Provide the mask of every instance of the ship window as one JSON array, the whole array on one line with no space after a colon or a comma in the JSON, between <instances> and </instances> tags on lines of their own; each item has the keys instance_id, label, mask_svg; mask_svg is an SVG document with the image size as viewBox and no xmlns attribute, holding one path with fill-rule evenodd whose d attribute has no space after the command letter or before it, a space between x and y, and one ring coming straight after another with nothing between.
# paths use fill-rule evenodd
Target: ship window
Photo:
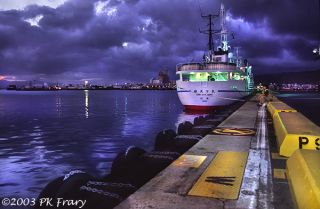
<instances>
[{"instance_id":1,"label":"ship window","mask_svg":"<svg viewBox=\"0 0 320 209\"><path fill-rule=\"evenodd\" d=\"M231 71L230 75L230 79L233 80L240 80L241 78L239 73L232 73Z\"/></svg>"},{"instance_id":2,"label":"ship window","mask_svg":"<svg viewBox=\"0 0 320 209\"><path fill-rule=\"evenodd\" d=\"M208 81L228 81L228 73L226 72L211 72L210 74L209 72Z\"/></svg>"},{"instance_id":3,"label":"ship window","mask_svg":"<svg viewBox=\"0 0 320 209\"><path fill-rule=\"evenodd\" d=\"M228 81L228 72L192 72L188 74L182 74L182 81L199 82L216 81ZM239 78L240 80L240 75Z\"/></svg>"},{"instance_id":4,"label":"ship window","mask_svg":"<svg viewBox=\"0 0 320 209\"><path fill-rule=\"evenodd\" d=\"M213 60L216 62L221 62L222 58L221 60L221 57L217 57Z\"/></svg>"},{"instance_id":5,"label":"ship window","mask_svg":"<svg viewBox=\"0 0 320 209\"><path fill-rule=\"evenodd\" d=\"M189 76L190 78L189 74L182 74L182 81L189 81Z\"/></svg>"},{"instance_id":6,"label":"ship window","mask_svg":"<svg viewBox=\"0 0 320 209\"><path fill-rule=\"evenodd\" d=\"M195 82L208 81L208 74L207 72L201 73L203 72L198 72L194 73L190 73L190 80L191 82Z\"/></svg>"}]
</instances>

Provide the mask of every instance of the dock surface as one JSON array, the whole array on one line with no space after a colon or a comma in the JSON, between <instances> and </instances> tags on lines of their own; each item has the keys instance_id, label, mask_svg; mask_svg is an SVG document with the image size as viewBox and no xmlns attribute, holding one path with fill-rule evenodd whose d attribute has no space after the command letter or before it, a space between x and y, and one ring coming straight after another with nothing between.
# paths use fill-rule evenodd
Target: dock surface
<instances>
[{"instance_id":1,"label":"dock surface","mask_svg":"<svg viewBox=\"0 0 320 209\"><path fill-rule=\"evenodd\" d=\"M268 136L267 115L265 107L258 107L255 101L249 100L219 125L216 129L221 131L222 129L223 134L214 131L202 138L199 142L173 163L115 208L117 209L138 208L153 208L157 209L178 208L200 209L209 208L280 208L274 205L273 173ZM288 187L285 181L281 188L287 190L284 199L286 199L289 193Z\"/></svg>"}]
</instances>

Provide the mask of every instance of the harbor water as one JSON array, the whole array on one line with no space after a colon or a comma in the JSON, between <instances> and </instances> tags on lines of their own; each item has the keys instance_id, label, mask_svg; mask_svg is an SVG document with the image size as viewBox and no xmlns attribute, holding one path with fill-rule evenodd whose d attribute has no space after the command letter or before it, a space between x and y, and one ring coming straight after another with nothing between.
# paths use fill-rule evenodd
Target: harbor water
<instances>
[{"instance_id":1,"label":"harbor water","mask_svg":"<svg viewBox=\"0 0 320 209\"><path fill-rule=\"evenodd\" d=\"M300 112L312 121L317 125L320 126L320 113L319 109L320 105L320 93L283 93L281 94L276 95L276 96L287 104L289 105Z\"/></svg>"},{"instance_id":2,"label":"harbor water","mask_svg":"<svg viewBox=\"0 0 320 209\"><path fill-rule=\"evenodd\" d=\"M175 129L178 124L186 120L190 120L199 115L188 115L183 112L183 108L178 99L176 91L126 91L122 90L106 91L11 91L1 90L0 96L0 197L36 197L44 186L52 179L65 174L74 169L80 169L99 177L107 174L110 170L112 161L119 152L131 145L135 145L147 150L152 150L156 134L160 131L167 128Z\"/></svg>"},{"instance_id":3,"label":"harbor water","mask_svg":"<svg viewBox=\"0 0 320 209\"><path fill-rule=\"evenodd\" d=\"M44 186L51 180L72 170L79 169L98 177L106 175L110 170L113 159L121 151L131 145L135 145L147 150L152 150L156 134L160 131L167 128L175 129L179 123L187 120L191 121L200 114L189 115L183 112L183 108L177 96L176 91L145 91L141 90L133 91L117 90L105 91L12 91L0 90L0 197L36 197ZM320 94L302 93L304 94L279 94L278 97L289 105L301 112L318 125L320 125L320 112L318 108L320 104Z\"/></svg>"}]
</instances>

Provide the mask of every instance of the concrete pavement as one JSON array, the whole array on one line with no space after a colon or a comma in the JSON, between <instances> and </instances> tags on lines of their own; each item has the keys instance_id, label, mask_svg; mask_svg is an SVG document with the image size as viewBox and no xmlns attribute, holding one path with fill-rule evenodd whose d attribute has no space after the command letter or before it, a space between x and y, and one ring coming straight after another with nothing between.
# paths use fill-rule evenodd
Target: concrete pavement
<instances>
[{"instance_id":1,"label":"concrete pavement","mask_svg":"<svg viewBox=\"0 0 320 209\"><path fill-rule=\"evenodd\" d=\"M273 201L274 196L273 189L272 173L268 137L266 111L264 107L258 107L254 101L248 101L217 127L220 128L236 128L236 130L231 130L231 135L219 135L211 134L207 135L188 151L183 155L191 155L196 157L188 159L188 158L183 159L186 165L173 163L115 208L119 209L138 208L146 208L165 209L172 208L179 209L186 208L190 209L219 208L274 208ZM219 152L244 152L248 153L242 178L238 188L234 188L235 185L230 186L228 183L223 186L219 185L224 191L232 190L237 191L235 200L224 198L205 197L189 195L190 191L204 172L205 172L216 157ZM239 136L238 133L241 133L242 129L254 130L257 134ZM210 187L217 182L208 182L203 183L205 188L207 183ZM199 163L196 156L198 156L204 161ZM198 167L192 165L198 162ZM210 179L216 179L214 176Z\"/></svg>"}]
</instances>

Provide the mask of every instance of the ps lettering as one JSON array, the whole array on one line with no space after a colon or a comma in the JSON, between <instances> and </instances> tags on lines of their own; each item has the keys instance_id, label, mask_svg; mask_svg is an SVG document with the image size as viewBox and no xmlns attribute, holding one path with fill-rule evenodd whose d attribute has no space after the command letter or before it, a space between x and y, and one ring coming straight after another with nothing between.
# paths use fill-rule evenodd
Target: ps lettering
<instances>
[{"instance_id":1,"label":"ps lettering","mask_svg":"<svg viewBox=\"0 0 320 209\"><path fill-rule=\"evenodd\" d=\"M316 149L319 150L320 150L320 138L317 138L315 141Z\"/></svg>"},{"instance_id":2,"label":"ps lettering","mask_svg":"<svg viewBox=\"0 0 320 209\"><path fill-rule=\"evenodd\" d=\"M303 145L307 145L309 143L309 139L306 137L299 137L299 149L302 149L303 147Z\"/></svg>"}]
</instances>

